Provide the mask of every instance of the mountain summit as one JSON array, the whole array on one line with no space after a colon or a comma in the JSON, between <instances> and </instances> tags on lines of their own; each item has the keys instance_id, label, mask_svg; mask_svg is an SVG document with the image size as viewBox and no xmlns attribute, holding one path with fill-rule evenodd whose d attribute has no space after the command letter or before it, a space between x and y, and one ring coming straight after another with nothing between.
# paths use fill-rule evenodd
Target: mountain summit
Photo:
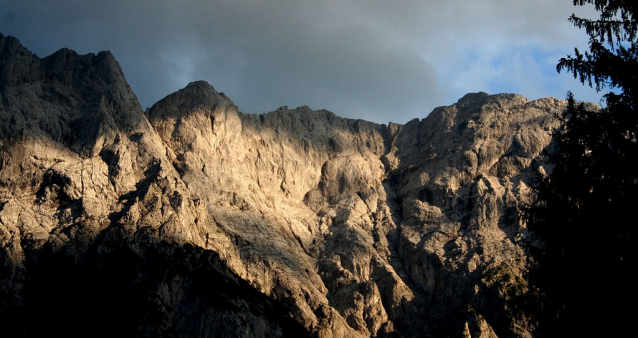
<instances>
[{"instance_id":1,"label":"mountain summit","mask_svg":"<svg viewBox=\"0 0 638 338\"><path fill-rule=\"evenodd\" d=\"M111 53L80 55L65 48L45 58L37 58L14 38L0 35L0 319L3 332L16 335L86 335L96 331L129 336L170 336L465 337L528 336L537 331L539 319L528 308L534 297L525 280L530 264L527 247L538 244L518 217L517 208L527 201L534 176L547 170L542 152L550 145L553 114L563 111L566 102L550 98L533 101L511 94L470 93L453 105L436 109L422 120L386 125L341 118L328 111L286 107L261 115L242 114L227 96L202 81L194 82L143 111Z\"/></svg>"}]
</instances>

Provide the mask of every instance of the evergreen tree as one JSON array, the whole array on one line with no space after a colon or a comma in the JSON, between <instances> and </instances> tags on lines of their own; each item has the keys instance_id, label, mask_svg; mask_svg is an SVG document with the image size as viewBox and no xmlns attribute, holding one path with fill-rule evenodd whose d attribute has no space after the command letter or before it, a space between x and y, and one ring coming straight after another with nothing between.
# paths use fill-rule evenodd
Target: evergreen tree
<instances>
[{"instance_id":1,"label":"evergreen tree","mask_svg":"<svg viewBox=\"0 0 638 338\"><path fill-rule=\"evenodd\" d=\"M550 158L553 167L550 173L541 179L536 187L536 202L527 208L525 215L530 229L544 241L544 247L531 249L539 267L529 275L531 283L536 285L544 296L543 309L546 333L551 336L601 335L610 337L633 331L638 285L631 274L637 272L636 255L637 250L636 231L638 211L638 116L636 111L638 76L637 14L638 0L573 0L575 6L593 5L600 14L598 19L582 18L572 15L569 20L577 27L585 30L589 37L589 51L582 55L576 48L575 55L559 60L557 71L567 70L583 83L600 90L611 90L602 97L603 109L596 109L576 102L572 94L568 93L568 107L559 119L562 125L553 133L557 150Z\"/></svg>"}]
</instances>

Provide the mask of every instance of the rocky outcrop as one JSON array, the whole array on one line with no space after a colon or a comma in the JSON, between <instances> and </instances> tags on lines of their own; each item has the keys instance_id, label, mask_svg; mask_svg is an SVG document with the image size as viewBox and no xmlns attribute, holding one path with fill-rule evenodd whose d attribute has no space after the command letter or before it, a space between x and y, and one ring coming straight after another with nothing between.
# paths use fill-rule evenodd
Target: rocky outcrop
<instances>
[{"instance_id":1,"label":"rocky outcrop","mask_svg":"<svg viewBox=\"0 0 638 338\"><path fill-rule=\"evenodd\" d=\"M89 308L109 324L110 332L146 336L272 336L308 334L321 337L399 336L458 337L531 336L537 328L537 321L526 309L529 293L525 276L530 263L527 248L535 241L518 217L517 208L527 200L533 176L545 172L542 152L550 143L554 117L567 103L553 99L530 101L518 95L468 94L452 106L437 108L427 118L403 124L380 125L360 120L343 119L327 111L284 107L262 115L241 114L230 99L205 82L194 82L143 112L111 53L80 55L65 49L41 60L20 45L15 38L0 36L0 317L19 334L36 335L22 325L33 316L47 319L51 326L60 325L61 315L46 316L58 306L85 323L84 330L101 321L79 308ZM126 315L106 310L121 307Z\"/></svg>"}]
</instances>

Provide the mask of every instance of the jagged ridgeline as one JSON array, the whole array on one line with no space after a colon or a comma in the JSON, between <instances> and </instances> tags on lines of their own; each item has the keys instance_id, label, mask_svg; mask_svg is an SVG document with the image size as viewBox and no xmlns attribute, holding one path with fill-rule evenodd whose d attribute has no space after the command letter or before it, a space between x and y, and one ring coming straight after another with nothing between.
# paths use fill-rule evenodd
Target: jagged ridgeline
<instances>
[{"instance_id":1,"label":"jagged ridgeline","mask_svg":"<svg viewBox=\"0 0 638 338\"><path fill-rule=\"evenodd\" d=\"M96 331L121 336L186 336L457 337L526 336L540 330L526 276L530 263L527 249L535 240L521 223L516 209L528 200L529 186L537 172L545 172L542 152L549 144L555 122L551 115L564 109L566 102L550 98L533 101L511 94L468 94L452 106L437 108L422 120L386 125L341 118L328 111L284 107L262 115L242 114L230 99L205 82L194 82L143 112L114 57L109 52L81 55L65 48L43 59L31 53L14 38L0 35L0 325L3 334L31 336L53 335L86 336Z\"/></svg>"}]
</instances>

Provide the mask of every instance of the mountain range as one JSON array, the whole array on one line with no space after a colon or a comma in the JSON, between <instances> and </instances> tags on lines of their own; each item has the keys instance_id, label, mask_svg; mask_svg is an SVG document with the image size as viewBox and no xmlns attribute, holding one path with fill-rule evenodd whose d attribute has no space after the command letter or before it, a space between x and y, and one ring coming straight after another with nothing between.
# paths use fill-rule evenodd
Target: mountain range
<instances>
[{"instance_id":1,"label":"mountain range","mask_svg":"<svg viewBox=\"0 0 638 338\"><path fill-rule=\"evenodd\" d=\"M83 336L99 334L160 337L221 336L244 337L304 336L325 337L532 337L542 330L535 290L528 285L527 274L534 263L528 248L543 245L522 222L518 210L530 200L530 186L550 169L546 154L552 151L551 132L559 124L553 116L563 111L567 102L552 98L530 101L517 94L469 93L451 106L438 107L422 120L387 125L339 117L328 111L285 107L260 115L242 113L226 95L204 81L194 82L143 110L112 53L80 55L66 48L40 59L14 38L0 34L0 329L10 336Z\"/></svg>"}]
</instances>

